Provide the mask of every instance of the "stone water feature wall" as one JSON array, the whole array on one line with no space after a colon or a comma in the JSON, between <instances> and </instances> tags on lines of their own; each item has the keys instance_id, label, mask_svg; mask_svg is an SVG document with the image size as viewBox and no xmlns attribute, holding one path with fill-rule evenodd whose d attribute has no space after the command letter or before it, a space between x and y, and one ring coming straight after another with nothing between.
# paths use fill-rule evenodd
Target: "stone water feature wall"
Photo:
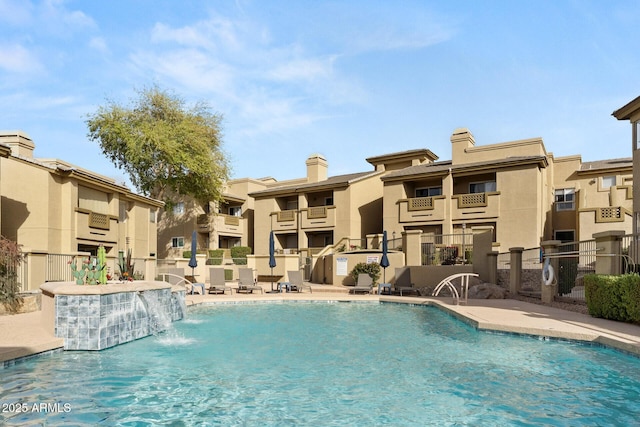
<instances>
[{"instance_id":1,"label":"stone water feature wall","mask_svg":"<svg viewBox=\"0 0 640 427\"><path fill-rule=\"evenodd\" d=\"M89 294L62 294L59 288L53 296L54 330L55 336L64 338L64 350L100 350L128 342L166 330L172 322L183 319L186 313L185 302L185 292L183 288L175 290L163 284L163 288L155 289L124 289L120 292ZM77 287L73 290L81 289L102 291L107 287L96 287Z\"/></svg>"}]
</instances>

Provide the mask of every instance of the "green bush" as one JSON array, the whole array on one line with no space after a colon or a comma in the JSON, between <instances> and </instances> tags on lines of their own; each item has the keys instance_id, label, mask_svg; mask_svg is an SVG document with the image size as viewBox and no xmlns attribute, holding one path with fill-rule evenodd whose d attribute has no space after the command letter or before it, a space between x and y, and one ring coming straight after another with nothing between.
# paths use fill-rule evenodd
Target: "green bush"
<instances>
[{"instance_id":1,"label":"green bush","mask_svg":"<svg viewBox=\"0 0 640 427\"><path fill-rule=\"evenodd\" d=\"M380 277L380 265L377 263L364 263L362 262L355 265L353 269L350 273L350 275L353 279L355 283L357 283L358 275L362 273L368 274L372 278L374 286L377 284Z\"/></svg>"},{"instance_id":2,"label":"green bush","mask_svg":"<svg viewBox=\"0 0 640 427\"><path fill-rule=\"evenodd\" d=\"M629 274L618 276L608 276L602 275L590 274L584 276L585 294L589 314L596 317L633 323L640 324L640 276L636 274Z\"/></svg>"},{"instance_id":3,"label":"green bush","mask_svg":"<svg viewBox=\"0 0 640 427\"><path fill-rule=\"evenodd\" d=\"M231 248L231 256L233 260L236 265L247 265L247 255L251 254L252 250L250 247L240 246L236 246Z\"/></svg>"},{"instance_id":4,"label":"green bush","mask_svg":"<svg viewBox=\"0 0 640 427\"><path fill-rule=\"evenodd\" d=\"M208 256L207 263L209 265L221 265L223 260L224 254L224 249L217 249L213 250L209 250L208 252Z\"/></svg>"}]
</instances>

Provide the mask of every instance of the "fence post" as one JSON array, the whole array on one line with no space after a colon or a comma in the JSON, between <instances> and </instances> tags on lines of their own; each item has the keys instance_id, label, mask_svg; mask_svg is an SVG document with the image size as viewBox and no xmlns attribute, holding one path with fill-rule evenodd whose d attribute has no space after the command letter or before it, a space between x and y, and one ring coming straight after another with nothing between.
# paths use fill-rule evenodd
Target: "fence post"
<instances>
[{"instance_id":1,"label":"fence post","mask_svg":"<svg viewBox=\"0 0 640 427\"><path fill-rule=\"evenodd\" d=\"M592 234L596 242L596 252L595 256L596 262L595 270L596 274L609 275L620 275L622 261L620 256L621 254L621 241L626 232L623 231L614 230Z\"/></svg>"},{"instance_id":2,"label":"fence post","mask_svg":"<svg viewBox=\"0 0 640 427\"><path fill-rule=\"evenodd\" d=\"M509 286L509 291L512 295L516 295L521 290L522 276L522 254L525 248L521 247L515 247L509 248L510 254L510 263Z\"/></svg>"},{"instance_id":3,"label":"fence post","mask_svg":"<svg viewBox=\"0 0 640 427\"><path fill-rule=\"evenodd\" d=\"M402 233L403 239L403 249L405 252L406 266L422 266L422 255L421 240L422 230L407 230Z\"/></svg>"},{"instance_id":4,"label":"fence post","mask_svg":"<svg viewBox=\"0 0 640 427\"><path fill-rule=\"evenodd\" d=\"M541 281L541 298L542 302L549 303L553 302L558 292L557 276L560 272L559 263L559 258L552 257L550 260L550 264L553 268L556 275L556 282L552 284L547 286L542 283L542 275L540 279ZM554 240L544 241L541 244L545 255L549 255L558 252L558 248L562 241Z\"/></svg>"}]
</instances>

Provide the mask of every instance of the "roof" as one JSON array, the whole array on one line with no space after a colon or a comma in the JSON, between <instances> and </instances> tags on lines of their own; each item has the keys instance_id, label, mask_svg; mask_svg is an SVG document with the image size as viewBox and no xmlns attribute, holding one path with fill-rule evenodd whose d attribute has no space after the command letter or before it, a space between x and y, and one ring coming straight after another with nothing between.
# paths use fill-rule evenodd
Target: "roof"
<instances>
[{"instance_id":1,"label":"roof","mask_svg":"<svg viewBox=\"0 0 640 427\"><path fill-rule=\"evenodd\" d=\"M446 161L412 166L401 170L390 173L382 178L383 181L401 180L412 176L425 175L437 175L450 173L449 171L454 172L477 171L485 169L494 169L498 167L506 167L516 165L536 164L542 167L546 167L548 162L545 156L516 156L507 158L489 161L453 165L451 161Z\"/></svg>"},{"instance_id":2,"label":"roof","mask_svg":"<svg viewBox=\"0 0 640 427\"><path fill-rule=\"evenodd\" d=\"M366 158L366 161L372 164L382 163L387 162L409 160L420 158L426 158L432 161L438 160L438 156L434 154L431 150L422 148L423 149L415 149L385 154L384 155L374 156Z\"/></svg>"},{"instance_id":3,"label":"roof","mask_svg":"<svg viewBox=\"0 0 640 427\"><path fill-rule=\"evenodd\" d=\"M330 177L325 180L313 183L309 183L277 186L264 190L262 190L248 194L253 197L265 197L278 194L328 189L339 187L345 187L360 180L373 176L381 174L383 172L375 171L367 171L369 172L364 172L340 175Z\"/></svg>"},{"instance_id":4,"label":"roof","mask_svg":"<svg viewBox=\"0 0 640 427\"><path fill-rule=\"evenodd\" d=\"M614 111L612 114L616 119L621 120L628 120L632 118L630 117L640 110L640 95L633 100L628 103L622 107Z\"/></svg>"},{"instance_id":5,"label":"roof","mask_svg":"<svg viewBox=\"0 0 640 427\"><path fill-rule=\"evenodd\" d=\"M632 158L619 158L617 159L601 160L597 161L587 162L582 163L580 168L579 173L587 173L593 171L593 172L605 170L620 169L633 169L633 162Z\"/></svg>"}]
</instances>

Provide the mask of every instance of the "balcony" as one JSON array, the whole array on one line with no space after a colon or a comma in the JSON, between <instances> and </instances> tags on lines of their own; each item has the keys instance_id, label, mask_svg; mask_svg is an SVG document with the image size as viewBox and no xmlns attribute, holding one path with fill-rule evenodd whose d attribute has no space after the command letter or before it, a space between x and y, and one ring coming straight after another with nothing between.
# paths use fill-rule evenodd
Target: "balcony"
<instances>
[{"instance_id":1,"label":"balcony","mask_svg":"<svg viewBox=\"0 0 640 427\"><path fill-rule=\"evenodd\" d=\"M298 226L298 219L297 210L282 210L284 211L271 212L271 223L273 231L296 231Z\"/></svg>"},{"instance_id":2,"label":"balcony","mask_svg":"<svg viewBox=\"0 0 640 427\"><path fill-rule=\"evenodd\" d=\"M197 227L199 232L208 233L215 231L221 234L228 235L234 235L241 236L243 232L245 219L241 217L223 214L202 214L197 217Z\"/></svg>"},{"instance_id":3,"label":"balcony","mask_svg":"<svg viewBox=\"0 0 640 427\"><path fill-rule=\"evenodd\" d=\"M336 222L335 218L336 206L316 206L301 210L301 228L305 229L326 228L335 227Z\"/></svg>"},{"instance_id":4,"label":"balcony","mask_svg":"<svg viewBox=\"0 0 640 427\"><path fill-rule=\"evenodd\" d=\"M596 208L595 213L596 213L595 222L598 223L625 222L625 211L626 211L623 207L617 206L615 207L608 207Z\"/></svg>"},{"instance_id":5,"label":"balcony","mask_svg":"<svg viewBox=\"0 0 640 427\"><path fill-rule=\"evenodd\" d=\"M451 197L458 200L452 207L452 220L484 219L495 218L499 217L500 211L500 192L486 192L480 193L459 194Z\"/></svg>"},{"instance_id":6,"label":"balcony","mask_svg":"<svg viewBox=\"0 0 640 427\"><path fill-rule=\"evenodd\" d=\"M117 241L118 226L117 225L117 217L80 208L76 210L76 238L86 240L100 242L113 242Z\"/></svg>"},{"instance_id":7,"label":"balcony","mask_svg":"<svg viewBox=\"0 0 640 427\"><path fill-rule=\"evenodd\" d=\"M445 196L433 196L431 197L423 197L404 199L398 200L399 208L399 222L404 223L419 222L442 221L445 219L445 205L446 200Z\"/></svg>"}]
</instances>

